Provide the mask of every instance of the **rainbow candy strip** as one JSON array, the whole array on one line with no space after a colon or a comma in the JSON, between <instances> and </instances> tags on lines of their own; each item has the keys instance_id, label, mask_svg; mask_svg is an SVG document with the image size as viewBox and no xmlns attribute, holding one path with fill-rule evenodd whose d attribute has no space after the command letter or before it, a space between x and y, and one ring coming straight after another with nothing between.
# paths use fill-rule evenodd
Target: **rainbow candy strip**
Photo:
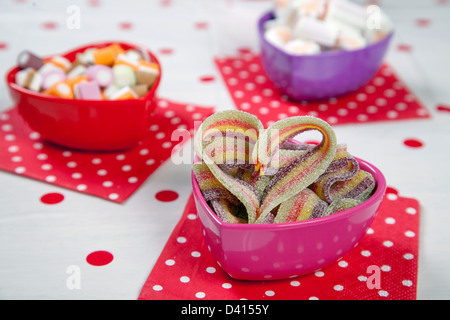
<instances>
[{"instance_id":1,"label":"rainbow candy strip","mask_svg":"<svg viewBox=\"0 0 450 320\"><path fill-rule=\"evenodd\" d=\"M370 194L375 186L375 181L371 174L365 171L360 170L358 162L347 151L345 145L339 145L334 159L325 173L321 176L312 184L308 187L312 190L323 200L330 204L337 200L345 198L350 198L360 200L364 200L366 195Z\"/></svg>"},{"instance_id":2,"label":"rainbow candy strip","mask_svg":"<svg viewBox=\"0 0 450 320\"><path fill-rule=\"evenodd\" d=\"M196 153L205 163L216 178L220 183L240 200L247 210L248 218L248 223L254 223L257 217L259 205L259 195L254 186L223 171L218 165L231 164L247 164L252 162L251 156L260 134L263 130L263 126L259 119L252 115L241 111L233 110L229 110L216 113L206 119L200 127L196 135L195 146Z\"/></svg>"},{"instance_id":3,"label":"rainbow candy strip","mask_svg":"<svg viewBox=\"0 0 450 320\"><path fill-rule=\"evenodd\" d=\"M285 142L293 138L302 132L310 130L318 130L322 135L322 140L320 144L314 147L297 157L286 165L278 169L262 194L258 216L256 223L262 221L274 208L295 195L307 187L324 173L335 156L336 148L336 138L334 132L329 124L322 120L317 118L306 116L300 116L281 120L275 123L271 126L263 133L258 141L258 148L253 150L253 160L257 156L256 167L260 169L260 175L264 175L265 171L271 171L270 169L276 167L279 162L279 154L280 147Z\"/></svg>"},{"instance_id":4,"label":"rainbow candy strip","mask_svg":"<svg viewBox=\"0 0 450 320\"><path fill-rule=\"evenodd\" d=\"M255 116L241 111L231 110L216 113L205 120L200 127L195 138L195 151L201 161L193 165L193 170L205 199L222 221L232 223L275 223L307 220L325 216L354 207L369 197L375 186L375 181L369 173L360 169L358 162L348 153L346 144L337 144L334 132L329 124L318 118L305 116L288 118L277 122L265 130L260 122ZM309 130L315 130L322 134L322 141L319 145L297 144L291 141L296 135Z\"/></svg>"},{"instance_id":5,"label":"rainbow candy strip","mask_svg":"<svg viewBox=\"0 0 450 320\"><path fill-rule=\"evenodd\" d=\"M323 216L325 211L327 208L327 203L320 199L311 189L305 188L301 192L284 202L280 205L273 223L281 223L288 222L301 221L316 218Z\"/></svg>"}]
</instances>

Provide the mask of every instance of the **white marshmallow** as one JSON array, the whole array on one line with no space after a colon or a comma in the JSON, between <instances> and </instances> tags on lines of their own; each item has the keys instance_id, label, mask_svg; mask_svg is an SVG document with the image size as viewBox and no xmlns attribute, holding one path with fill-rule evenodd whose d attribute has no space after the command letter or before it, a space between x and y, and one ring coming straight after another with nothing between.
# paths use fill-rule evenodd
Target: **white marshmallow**
<instances>
[{"instance_id":1,"label":"white marshmallow","mask_svg":"<svg viewBox=\"0 0 450 320\"><path fill-rule=\"evenodd\" d=\"M296 39L288 42L285 46L285 50L289 53L295 55L311 55L320 53L321 50L319 45L316 43L312 41L305 41L300 39Z\"/></svg>"}]
</instances>

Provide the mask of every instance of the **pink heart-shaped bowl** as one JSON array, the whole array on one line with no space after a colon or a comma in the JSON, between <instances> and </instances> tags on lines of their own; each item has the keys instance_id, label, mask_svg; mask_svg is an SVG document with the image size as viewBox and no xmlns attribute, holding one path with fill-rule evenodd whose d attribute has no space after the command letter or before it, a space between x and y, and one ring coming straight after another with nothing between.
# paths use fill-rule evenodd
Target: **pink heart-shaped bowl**
<instances>
[{"instance_id":1,"label":"pink heart-shaped bowl","mask_svg":"<svg viewBox=\"0 0 450 320\"><path fill-rule=\"evenodd\" d=\"M298 222L271 224L236 224L222 222L209 207L203 197L194 174L192 173L193 194L205 241L218 263L232 278L246 280L270 280L281 279L304 275L326 267L338 260L355 247L367 231L376 215L386 190L386 181L381 171L371 164L363 160L356 158L360 164L360 168L372 174L376 182L376 187L371 197L356 207L329 216Z\"/></svg>"},{"instance_id":2,"label":"pink heart-shaped bowl","mask_svg":"<svg viewBox=\"0 0 450 320\"><path fill-rule=\"evenodd\" d=\"M15 83L15 75L20 69L16 66L7 72L6 79L11 97L17 105L21 115L32 129L36 131L46 140L55 144L70 148L92 151L112 151L130 149L137 145L147 131L152 112L155 108L155 94L160 82L161 74L146 95L140 98L124 100L85 100L67 99L36 92L23 88ZM117 42L125 50L132 48L146 51L152 61L156 63L161 67L155 55L147 49L140 46L122 42L121 41L95 43L77 48L61 55L71 61L75 60L76 54L84 51L89 48L102 48Z\"/></svg>"}]
</instances>

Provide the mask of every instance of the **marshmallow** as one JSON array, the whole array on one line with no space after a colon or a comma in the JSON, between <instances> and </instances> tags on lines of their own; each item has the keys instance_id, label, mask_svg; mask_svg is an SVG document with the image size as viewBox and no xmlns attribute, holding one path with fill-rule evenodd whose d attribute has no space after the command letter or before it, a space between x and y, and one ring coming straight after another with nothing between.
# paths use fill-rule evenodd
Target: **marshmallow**
<instances>
[{"instance_id":1,"label":"marshmallow","mask_svg":"<svg viewBox=\"0 0 450 320\"><path fill-rule=\"evenodd\" d=\"M86 75L90 80L94 80L98 83L100 87L106 87L110 85L114 82L114 75L113 71L110 67L103 65L93 65L88 67L86 71Z\"/></svg>"},{"instance_id":2,"label":"marshmallow","mask_svg":"<svg viewBox=\"0 0 450 320\"><path fill-rule=\"evenodd\" d=\"M353 50L361 48L366 46L367 45L367 41L366 40L362 35L358 35L346 33L341 33L339 36L337 44L339 48L346 50Z\"/></svg>"},{"instance_id":3,"label":"marshmallow","mask_svg":"<svg viewBox=\"0 0 450 320\"><path fill-rule=\"evenodd\" d=\"M269 29L265 32L265 36L266 40L270 42L272 44L278 47L283 47L286 43L292 39L292 33L290 28L284 25L280 25Z\"/></svg>"},{"instance_id":4,"label":"marshmallow","mask_svg":"<svg viewBox=\"0 0 450 320\"><path fill-rule=\"evenodd\" d=\"M90 82L82 82L75 84L73 90L75 99L92 100L102 100L102 96L101 91L99 86L96 82L92 81L88 81Z\"/></svg>"},{"instance_id":5,"label":"marshmallow","mask_svg":"<svg viewBox=\"0 0 450 320\"><path fill-rule=\"evenodd\" d=\"M125 86L112 94L109 99L112 100L120 100L133 99L138 98L138 96L129 86Z\"/></svg>"},{"instance_id":6,"label":"marshmallow","mask_svg":"<svg viewBox=\"0 0 450 320\"><path fill-rule=\"evenodd\" d=\"M136 71L136 76L137 84L145 84L151 87L156 80L159 75L159 70L158 65L154 63L150 63L141 61L141 63L138 67Z\"/></svg>"},{"instance_id":7,"label":"marshmallow","mask_svg":"<svg viewBox=\"0 0 450 320\"><path fill-rule=\"evenodd\" d=\"M117 86L121 88L125 86L129 86L137 84L136 83L136 75L133 69L130 67L126 65L117 65L112 68L114 75L115 80L114 82Z\"/></svg>"},{"instance_id":8,"label":"marshmallow","mask_svg":"<svg viewBox=\"0 0 450 320\"><path fill-rule=\"evenodd\" d=\"M56 70L51 70L47 72L42 75L43 77L42 88L45 90L49 89L52 86L57 82L66 80L66 75L62 70L58 70L54 69Z\"/></svg>"},{"instance_id":9,"label":"marshmallow","mask_svg":"<svg viewBox=\"0 0 450 320\"><path fill-rule=\"evenodd\" d=\"M329 2L327 13L325 19L335 19L339 20L344 23L348 24L362 31L366 26L367 15L365 7L350 1L342 0L334 0Z\"/></svg>"},{"instance_id":10,"label":"marshmallow","mask_svg":"<svg viewBox=\"0 0 450 320\"><path fill-rule=\"evenodd\" d=\"M324 22L320 20L308 17L302 17L299 22L296 26L294 31L294 35L302 39L308 40L315 41L320 44L329 47L334 47L337 41L339 31L330 27Z\"/></svg>"},{"instance_id":11,"label":"marshmallow","mask_svg":"<svg viewBox=\"0 0 450 320\"><path fill-rule=\"evenodd\" d=\"M312 41L305 41L300 39L296 39L290 41L286 44L285 49L288 53L295 55L308 55L317 54L321 52L320 46L316 43Z\"/></svg>"},{"instance_id":12,"label":"marshmallow","mask_svg":"<svg viewBox=\"0 0 450 320\"><path fill-rule=\"evenodd\" d=\"M32 68L36 70L40 68L44 63L44 60L38 56L29 51L26 50L19 53L17 60L18 65L20 69Z\"/></svg>"}]
</instances>

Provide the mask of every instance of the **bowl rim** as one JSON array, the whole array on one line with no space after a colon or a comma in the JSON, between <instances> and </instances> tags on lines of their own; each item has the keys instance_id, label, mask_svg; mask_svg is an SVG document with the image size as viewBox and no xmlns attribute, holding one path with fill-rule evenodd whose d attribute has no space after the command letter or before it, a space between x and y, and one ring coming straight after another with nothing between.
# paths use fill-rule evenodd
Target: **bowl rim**
<instances>
[{"instance_id":1,"label":"bowl rim","mask_svg":"<svg viewBox=\"0 0 450 320\"><path fill-rule=\"evenodd\" d=\"M159 60L154 53L144 46L139 44L118 40L111 40L107 41L93 42L92 43L81 45L66 51L62 53L49 55L42 57L45 60L55 56L65 56L70 54L75 51L83 51L90 48L101 48L115 43L133 48L138 48L147 52L153 62L157 64L159 68L159 75L152 87L144 96L132 99L120 100L98 100L86 99L80 100L63 98L33 91L22 87L15 83L12 79L12 75L19 71L18 65L15 65L7 70L5 77L7 85L13 90L25 95L45 100L66 103L70 101L78 103L98 103L111 105L112 104L120 104L124 101L146 101L150 99L154 96L156 91L159 86L162 75L162 68Z\"/></svg>"},{"instance_id":2,"label":"bowl rim","mask_svg":"<svg viewBox=\"0 0 450 320\"><path fill-rule=\"evenodd\" d=\"M264 23L269 20L274 19L274 11L271 10L264 13L258 20L258 32L260 40L275 50L280 54L283 54L293 59L297 58L308 59L319 59L325 57L329 57L342 55L349 54L354 54L365 51L383 44L390 41L395 31L393 26L390 33L380 41L377 41L361 48L350 50L341 49L339 50L332 50L310 55L299 55L291 54L274 45L267 40L264 36L265 29L264 28Z\"/></svg>"},{"instance_id":3,"label":"bowl rim","mask_svg":"<svg viewBox=\"0 0 450 320\"><path fill-rule=\"evenodd\" d=\"M387 185L386 180L382 172L376 167L370 163L357 157L354 157L363 168L373 171L376 184L375 192L366 200L360 204L354 207L332 215L308 220L292 222L265 224L239 224L223 222L219 219L206 202L200 190L197 180L193 171L191 173L191 177L193 189L193 193L195 197L200 203L207 213L216 226L223 229L241 230L248 231L267 231L275 229L282 229L303 228L312 227L347 218L355 214L364 209L373 205L381 199L385 193Z\"/></svg>"}]
</instances>

